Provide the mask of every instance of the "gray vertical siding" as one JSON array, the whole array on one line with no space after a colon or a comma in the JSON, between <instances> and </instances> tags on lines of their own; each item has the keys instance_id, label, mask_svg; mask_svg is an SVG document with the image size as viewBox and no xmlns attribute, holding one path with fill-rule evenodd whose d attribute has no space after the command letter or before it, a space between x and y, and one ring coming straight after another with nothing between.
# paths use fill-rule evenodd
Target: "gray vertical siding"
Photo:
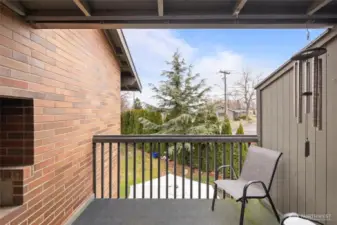
<instances>
[{"instance_id":1,"label":"gray vertical siding","mask_svg":"<svg viewBox=\"0 0 337 225\"><path fill-rule=\"evenodd\" d=\"M282 81L283 86L282 91L283 95L282 102L282 106L284 109L283 119L282 123L283 137L282 143L283 143L282 149L283 147L283 161L284 159L283 168L283 209L284 213L289 211L290 193L290 185L289 181L290 169L290 144L289 139L290 129L289 122L291 111L289 101L292 101L290 94L291 85L289 85L290 74L293 74L293 70L291 70L286 74L288 75L283 76Z\"/></svg>"},{"instance_id":2,"label":"gray vertical siding","mask_svg":"<svg viewBox=\"0 0 337 225\"><path fill-rule=\"evenodd\" d=\"M305 106L310 108L308 115L308 121L305 122L308 123L308 135L310 143L310 156L304 159L306 164L305 167L306 168L305 173L306 179L305 187L306 185L306 193L305 200L306 204L306 209L305 213L308 214L314 214L315 212L315 163L316 153L315 155L316 149L315 143L316 141L316 128L314 127L313 120L313 105L312 96L311 96L309 101L306 101L309 106ZM312 59L308 60L311 66L310 69L310 74L309 72L311 82L308 83L314 84L313 83L313 66L314 64ZM309 90L313 92L313 86L311 85Z\"/></svg>"},{"instance_id":3,"label":"gray vertical siding","mask_svg":"<svg viewBox=\"0 0 337 225\"><path fill-rule=\"evenodd\" d=\"M290 198L290 205L289 212L298 212L298 147L297 149L298 143L298 130L297 119L295 116L296 104L297 100L295 100L295 93L298 87L294 86L294 80L295 72L298 77L298 67L296 72L294 68L293 67L292 73L288 73L289 81L289 89L290 99L288 104L289 106L289 114L290 112L289 122L285 123L289 126L289 166L290 172L288 182L289 180Z\"/></svg>"},{"instance_id":4,"label":"gray vertical siding","mask_svg":"<svg viewBox=\"0 0 337 225\"><path fill-rule=\"evenodd\" d=\"M298 136L297 147L297 151L298 155L297 160L297 170L298 168L297 185L298 189L297 193L298 209L298 213L305 214L305 203L306 187L305 189L306 179L305 166L306 166L304 157L305 137L306 116L305 114L306 110L305 105L305 97L303 97L302 102L301 102L297 104L302 104L302 123L298 124L298 131L297 138ZM306 74L305 73L306 64L302 62L302 70L303 78L304 78ZM305 85L306 79L302 79L302 84L304 92L305 90Z\"/></svg>"},{"instance_id":5,"label":"gray vertical siding","mask_svg":"<svg viewBox=\"0 0 337 225\"><path fill-rule=\"evenodd\" d=\"M322 130L316 132L316 159L315 157L316 168L315 199L316 197L315 204L315 210L317 214L327 214L327 202L326 198L327 192L327 173L326 169L327 159L327 145L326 141L327 137L327 107L327 86L326 59L325 55L321 57L323 66L322 76L323 80L322 83L323 87L322 115L323 113L322 120Z\"/></svg>"},{"instance_id":6,"label":"gray vertical siding","mask_svg":"<svg viewBox=\"0 0 337 225\"><path fill-rule=\"evenodd\" d=\"M337 134L337 43L336 39L330 39L326 46L328 50L328 54L320 57L323 62L323 69L322 122L323 126L321 131L313 126L313 102L310 101L310 111L306 120L306 111L305 98L302 102L303 106L303 118L302 123L298 124L295 112L296 102L294 97L296 90L294 86L295 63L291 62L286 65L280 70L278 75L272 80L265 85L260 86L258 90L260 93L259 100L260 120L261 146L283 152L283 156L276 174L271 193L277 207L282 212L296 212L306 214L315 214L320 215L331 214L330 220L325 223L329 225L337 224ZM305 159L304 152L304 146L306 135L306 124L308 127L308 135L310 143L310 156ZM307 64L303 63L303 75L306 75L305 65ZM307 81L303 78L303 85ZM315 64L311 61L311 67ZM310 75L313 76L313 69Z\"/></svg>"},{"instance_id":7,"label":"gray vertical siding","mask_svg":"<svg viewBox=\"0 0 337 225\"><path fill-rule=\"evenodd\" d=\"M283 133L284 126L283 125L283 117L285 113L281 113L279 112L284 112L283 95L284 95L283 90L283 82L284 76L281 77L281 78L276 81L277 89L276 94L277 92L277 110L275 119L277 119L277 125L275 129L277 130L277 145L276 150L284 152ZM277 207L281 210L283 211L283 199L282 195L283 191L283 183L285 182L284 177L284 167L285 163L284 162L279 165L279 166L276 177L277 183ZM283 158L283 161L285 161L285 158Z\"/></svg>"},{"instance_id":8,"label":"gray vertical siding","mask_svg":"<svg viewBox=\"0 0 337 225\"><path fill-rule=\"evenodd\" d=\"M328 45L327 70L327 109L327 131L326 135L327 149L327 213L332 214L331 221L328 222L328 225L337 224L337 200L336 196L337 186L337 146L337 83L337 68L336 64L337 60L337 41L335 40Z\"/></svg>"}]
</instances>

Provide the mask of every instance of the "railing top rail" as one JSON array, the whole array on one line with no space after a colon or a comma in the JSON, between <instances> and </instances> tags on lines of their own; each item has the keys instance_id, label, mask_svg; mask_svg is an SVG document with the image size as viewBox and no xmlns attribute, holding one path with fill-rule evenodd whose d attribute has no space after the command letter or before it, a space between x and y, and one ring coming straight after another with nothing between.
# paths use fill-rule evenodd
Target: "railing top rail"
<instances>
[{"instance_id":1,"label":"railing top rail","mask_svg":"<svg viewBox=\"0 0 337 225\"><path fill-rule=\"evenodd\" d=\"M258 142L258 135L93 135L93 142L96 143L106 142L115 143L121 142L130 143L153 142L211 142L227 143L242 142Z\"/></svg>"}]
</instances>

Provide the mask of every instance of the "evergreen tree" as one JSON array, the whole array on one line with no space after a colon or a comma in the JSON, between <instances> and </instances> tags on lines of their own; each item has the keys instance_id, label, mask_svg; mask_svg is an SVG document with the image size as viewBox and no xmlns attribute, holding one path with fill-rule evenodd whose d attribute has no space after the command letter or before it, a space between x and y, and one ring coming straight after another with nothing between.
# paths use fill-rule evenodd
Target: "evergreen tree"
<instances>
[{"instance_id":1,"label":"evergreen tree","mask_svg":"<svg viewBox=\"0 0 337 225\"><path fill-rule=\"evenodd\" d=\"M236 132L237 135L243 135L244 134L244 130L242 125L241 122Z\"/></svg>"},{"instance_id":2,"label":"evergreen tree","mask_svg":"<svg viewBox=\"0 0 337 225\"><path fill-rule=\"evenodd\" d=\"M152 89L155 94L154 96L158 101L158 106L162 111L166 113L168 120L175 118L183 114L195 114L199 107L203 105L206 101L206 95L210 88L205 86L205 79L198 81L200 74L192 74L192 66L187 66L184 60L178 51L174 53L171 61L166 63L171 66L170 70L161 72L164 80L160 82L159 88L151 84Z\"/></svg>"},{"instance_id":3,"label":"evergreen tree","mask_svg":"<svg viewBox=\"0 0 337 225\"><path fill-rule=\"evenodd\" d=\"M241 145L242 155L242 161L243 163L245 159L247 154L248 148L247 144L246 143L242 143ZM238 162L239 158L238 159L239 150L239 146L236 142L235 146L235 150L234 155L235 160ZM242 125L241 122L236 132L236 135L242 135L244 134L244 130ZM234 169L238 175L239 171L238 164L234 164Z\"/></svg>"}]
</instances>

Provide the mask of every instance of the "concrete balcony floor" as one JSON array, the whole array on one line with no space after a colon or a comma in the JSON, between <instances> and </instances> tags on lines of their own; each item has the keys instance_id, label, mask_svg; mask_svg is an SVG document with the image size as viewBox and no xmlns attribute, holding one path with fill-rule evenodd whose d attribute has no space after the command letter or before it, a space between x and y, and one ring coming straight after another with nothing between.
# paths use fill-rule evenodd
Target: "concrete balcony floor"
<instances>
[{"instance_id":1,"label":"concrete balcony floor","mask_svg":"<svg viewBox=\"0 0 337 225\"><path fill-rule=\"evenodd\" d=\"M187 199L134 199L94 199L73 223L75 225L162 225L186 225L190 224L197 225L239 225L240 204L230 199L217 199L214 213L210 210L211 200ZM277 225L278 223L276 219L271 212L267 209L257 200L250 200L246 209L245 218L245 225Z\"/></svg>"}]
</instances>

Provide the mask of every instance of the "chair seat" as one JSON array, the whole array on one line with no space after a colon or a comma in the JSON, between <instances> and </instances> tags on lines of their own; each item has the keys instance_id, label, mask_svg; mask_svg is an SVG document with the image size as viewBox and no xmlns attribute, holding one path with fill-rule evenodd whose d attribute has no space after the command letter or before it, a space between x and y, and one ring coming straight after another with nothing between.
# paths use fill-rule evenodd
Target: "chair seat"
<instances>
[{"instance_id":1,"label":"chair seat","mask_svg":"<svg viewBox=\"0 0 337 225\"><path fill-rule=\"evenodd\" d=\"M239 200L243 197L243 193L244 187L249 181L243 180L244 179L232 180L228 180L224 179L226 180L216 180L215 183L218 187L219 188L223 190L227 193L231 195L235 200ZM253 184L248 187L247 192L247 197L250 198L252 197L257 198L263 198L267 195L266 194L261 184Z\"/></svg>"}]
</instances>

